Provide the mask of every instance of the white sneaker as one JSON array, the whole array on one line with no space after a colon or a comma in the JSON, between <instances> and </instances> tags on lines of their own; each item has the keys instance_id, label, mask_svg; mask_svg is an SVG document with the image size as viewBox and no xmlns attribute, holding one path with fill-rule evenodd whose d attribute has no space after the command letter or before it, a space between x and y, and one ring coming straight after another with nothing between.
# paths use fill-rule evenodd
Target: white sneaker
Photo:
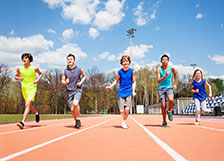
<instances>
[{"instance_id":1,"label":"white sneaker","mask_svg":"<svg viewBox=\"0 0 224 161\"><path fill-rule=\"evenodd\" d=\"M206 109L205 113L206 112L208 113L212 112L211 109Z\"/></svg>"},{"instance_id":2,"label":"white sneaker","mask_svg":"<svg viewBox=\"0 0 224 161\"><path fill-rule=\"evenodd\" d=\"M127 129L129 127L127 126L125 121L122 121L122 126L121 124L122 128Z\"/></svg>"},{"instance_id":3,"label":"white sneaker","mask_svg":"<svg viewBox=\"0 0 224 161\"><path fill-rule=\"evenodd\" d=\"M195 124L197 127L199 124L199 122L196 121Z\"/></svg>"}]
</instances>

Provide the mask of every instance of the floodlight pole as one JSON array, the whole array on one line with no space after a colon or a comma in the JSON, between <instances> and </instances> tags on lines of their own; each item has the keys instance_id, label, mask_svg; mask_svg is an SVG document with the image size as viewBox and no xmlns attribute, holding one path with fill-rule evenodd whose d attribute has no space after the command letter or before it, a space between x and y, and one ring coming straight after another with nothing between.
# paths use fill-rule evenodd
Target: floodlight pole
<instances>
[{"instance_id":1,"label":"floodlight pole","mask_svg":"<svg viewBox=\"0 0 224 161\"><path fill-rule=\"evenodd\" d=\"M135 28L130 28L132 29L127 30L127 36L129 37L130 43L130 59L131 57L131 52L132 44L132 40L134 37L134 32L137 31ZM132 109L133 109L131 105L130 110L130 114L134 113L132 111ZM134 99L132 99L132 104L134 107Z\"/></svg>"},{"instance_id":2,"label":"floodlight pole","mask_svg":"<svg viewBox=\"0 0 224 161\"><path fill-rule=\"evenodd\" d=\"M197 64L191 64L189 65L193 67L193 69L194 71L197 66Z\"/></svg>"}]
</instances>

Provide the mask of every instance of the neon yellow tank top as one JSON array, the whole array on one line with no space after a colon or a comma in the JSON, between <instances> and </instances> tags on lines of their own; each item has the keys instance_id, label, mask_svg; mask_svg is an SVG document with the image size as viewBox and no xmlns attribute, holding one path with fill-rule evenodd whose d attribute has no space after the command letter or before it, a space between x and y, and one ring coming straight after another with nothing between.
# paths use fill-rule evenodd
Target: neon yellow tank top
<instances>
[{"instance_id":1,"label":"neon yellow tank top","mask_svg":"<svg viewBox=\"0 0 224 161\"><path fill-rule=\"evenodd\" d=\"M23 79L25 80L21 81L22 86L25 87L30 87L34 85L35 86L37 85L33 83L36 79L36 73L33 66L31 65L27 68L24 67L24 65L20 67L20 73L21 77L25 78Z\"/></svg>"}]
</instances>

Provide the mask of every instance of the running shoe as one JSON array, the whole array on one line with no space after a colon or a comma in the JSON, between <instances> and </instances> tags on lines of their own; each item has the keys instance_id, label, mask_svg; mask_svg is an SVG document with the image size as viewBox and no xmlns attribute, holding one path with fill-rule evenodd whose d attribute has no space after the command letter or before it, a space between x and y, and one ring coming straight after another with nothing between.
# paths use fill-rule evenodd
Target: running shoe
<instances>
[{"instance_id":1,"label":"running shoe","mask_svg":"<svg viewBox=\"0 0 224 161\"><path fill-rule=\"evenodd\" d=\"M35 116L36 118L36 122L37 124L40 120L40 118L39 113Z\"/></svg>"},{"instance_id":2,"label":"running shoe","mask_svg":"<svg viewBox=\"0 0 224 161\"><path fill-rule=\"evenodd\" d=\"M169 113L167 110L168 118L170 121L173 121L173 117L171 111Z\"/></svg>"},{"instance_id":3,"label":"running shoe","mask_svg":"<svg viewBox=\"0 0 224 161\"><path fill-rule=\"evenodd\" d=\"M195 125L198 126L199 124L198 120L197 122L196 120Z\"/></svg>"},{"instance_id":4,"label":"running shoe","mask_svg":"<svg viewBox=\"0 0 224 161\"><path fill-rule=\"evenodd\" d=\"M17 122L17 126L21 129L25 128L24 127L24 123L23 122L19 122L18 124Z\"/></svg>"},{"instance_id":5,"label":"running shoe","mask_svg":"<svg viewBox=\"0 0 224 161\"><path fill-rule=\"evenodd\" d=\"M81 121L80 120L76 120L76 124L75 124L74 128L80 128L81 126Z\"/></svg>"},{"instance_id":6,"label":"running shoe","mask_svg":"<svg viewBox=\"0 0 224 161\"><path fill-rule=\"evenodd\" d=\"M125 121L122 121L122 126L121 124L122 128L127 129L129 127L127 126Z\"/></svg>"},{"instance_id":7,"label":"running shoe","mask_svg":"<svg viewBox=\"0 0 224 161\"><path fill-rule=\"evenodd\" d=\"M165 127L167 127L167 122L165 121L164 120L162 126Z\"/></svg>"}]
</instances>

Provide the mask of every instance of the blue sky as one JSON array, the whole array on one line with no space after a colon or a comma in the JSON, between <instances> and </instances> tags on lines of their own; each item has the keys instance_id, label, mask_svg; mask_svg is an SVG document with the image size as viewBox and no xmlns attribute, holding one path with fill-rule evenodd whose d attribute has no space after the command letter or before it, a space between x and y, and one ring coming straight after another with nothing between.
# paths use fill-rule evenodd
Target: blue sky
<instances>
[{"instance_id":1,"label":"blue sky","mask_svg":"<svg viewBox=\"0 0 224 161\"><path fill-rule=\"evenodd\" d=\"M224 79L224 5L224 0L133 0L29 0L0 0L0 62L9 65L14 73L17 66L23 65L20 57L22 52L31 52L34 56L33 66L37 66L43 71L56 68L60 70L64 69L66 65L66 56L70 53L74 53L77 58L76 64L86 71L96 65L100 72L107 73L121 67L119 61L121 55L130 54L130 46L128 37L126 31L131 28L137 28L131 50L132 64L135 69L146 66L151 69L160 63L160 56L165 53L170 55L170 64L175 67L180 75L193 73L193 68L190 64L197 64L197 67L202 69L206 77L216 77Z\"/></svg>"}]
</instances>

